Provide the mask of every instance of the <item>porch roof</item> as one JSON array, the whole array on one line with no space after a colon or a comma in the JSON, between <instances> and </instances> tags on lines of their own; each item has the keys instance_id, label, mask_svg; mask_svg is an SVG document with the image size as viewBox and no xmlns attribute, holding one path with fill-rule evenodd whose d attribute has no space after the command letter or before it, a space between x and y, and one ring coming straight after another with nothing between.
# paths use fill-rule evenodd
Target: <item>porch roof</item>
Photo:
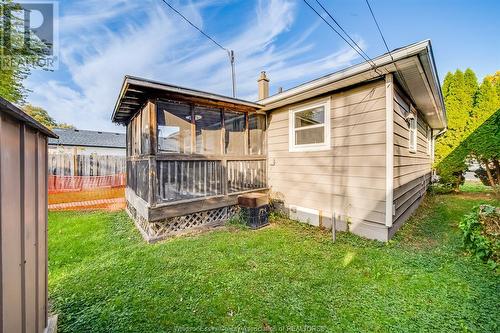
<instances>
[{"instance_id":1,"label":"porch roof","mask_svg":"<svg viewBox=\"0 0 500 333\"><path fill-rule=\"evenodd\" d=\"M189 101L196 103L217 105L221 107L234 108L241 110L248 110L248 111L261 109L263 106L260 104L244 100L202 91L173 85L131 76L125 76L120 93L113 112L112 121L116 123L126 124L133 115L151 98L168 98Z\"/></svg>"}]
</instances>

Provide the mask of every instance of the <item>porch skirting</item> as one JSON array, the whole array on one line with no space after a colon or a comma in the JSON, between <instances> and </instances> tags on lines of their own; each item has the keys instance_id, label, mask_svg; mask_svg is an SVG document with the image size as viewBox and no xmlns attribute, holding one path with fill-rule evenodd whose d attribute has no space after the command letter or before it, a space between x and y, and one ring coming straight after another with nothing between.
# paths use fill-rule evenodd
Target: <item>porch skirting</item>
<instances>
[{"instance_id":1,"label":"porch skirting","mask_svg":"<svg viewBox=\"0 0 500 333\"><path fill-rule=\"evenodd\" d=\"M205 230L222 225L234 216L239 212L239 206L234 205L201 211L185 215L166 218L161 220L148 222L144 217L137 213L135 208L127 202L127 212L132 219L146 241L152 243L171 237L183 234Z\"/></svg>"}]
</instances>

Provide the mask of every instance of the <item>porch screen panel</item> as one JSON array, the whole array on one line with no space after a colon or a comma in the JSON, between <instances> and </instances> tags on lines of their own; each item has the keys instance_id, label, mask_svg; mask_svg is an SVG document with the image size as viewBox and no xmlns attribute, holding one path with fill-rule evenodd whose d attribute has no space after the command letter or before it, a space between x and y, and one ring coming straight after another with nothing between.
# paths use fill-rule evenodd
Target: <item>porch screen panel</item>
<instances>
[{"instance_id":1,"label":"porch screen panel","mask_svg":"<svg viewBox=\"0 0 500 333\"><path fill-rule=\"evenodd\" d=\"M255 114L250 114L248 123L249 125L249 155L261 155L265 154L265 137L266 123L266 119L265 115Z\"/></svg>"},{"instance_id":2,"label":"porch screen panel","mask_svg":"<svg viewBox=\"0 0 500 333\"><path fill-rule=\"evenodd\" d=\"M146 201L148 200L149 188L149 160L140 160L138 161L127 161L127 187L134 191L136 195Z\"/></svg>"},{"instance_id":3,"label":"porch screen panel","mask_svg":"<svg viewBox=\"0 0 500 333\"><path fill-rule=\"evenodd\" d=\"M225 141L225 150L226 154L231 155L245 155L247 145L245 141L246 119L246 114L244 113L229 111L225 110L224 113Z\"/></svg>"},{"instance_id":4,"label":"porch screen panel","mask_svg":"<svg viewBox=\"0 0 500 333\"><path fill-rule=\"evenodd\" d=\"M218 155L222 154L222 144L221 140L222 130L222 113L220 109L196 106L194 109L196 136L196 153L210 155Z\"/></svg>"},{"instance_id":5,"label":"porch screen panel","mask_svg":"<svg viewBox=\"0 0 500 333\"><path fill-rule=\"evenodd\" d=\"M150 136L149 132L150 124L149 107L145 107L141 112L142 117L141 120L141 148L142 154L149 154L151 149L150 148Z\"/></svg>"},{"instance_id":6,"label":"porch screen panel","mask_svg":"<svg viewBox=\"0 0 500 333\"><path fill-rule=\"evenodd\" d=\"M185 154L191 154L191 107L187 104L164 102L159 102L157 106L158 136L158 150L161 152L169 152Z\"/></svg>"},{"instance_id":7,"label":"porch screen panel","mask_svg":"<svg viewBox=\"0 0 500 333\"><path fill-rule=\"evenodd\" d=\"M157 172L159 184L158 191L158 200L161 202L168 202L212 196L223 195L223 182L222 165L221 161L211 160L190 160L188 161L157 161Z\"/></svg>"},{"instance_id":8,"label":"porch screen panel","mask_svg":"<svg viewBox=\"0 0 500 333\"><path fill-rule=\"evenodd\" d=\"M136 161L136 194L144 200L148 202L149 186L149 161L147 160Z\"/></svg>"}]
</instances>

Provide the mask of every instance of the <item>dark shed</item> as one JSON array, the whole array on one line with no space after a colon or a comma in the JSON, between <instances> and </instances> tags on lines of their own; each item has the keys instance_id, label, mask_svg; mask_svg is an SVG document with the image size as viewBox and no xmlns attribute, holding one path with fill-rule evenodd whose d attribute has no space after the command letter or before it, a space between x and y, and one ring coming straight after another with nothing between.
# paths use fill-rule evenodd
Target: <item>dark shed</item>
<instances>
[{"instance_id":1,"label":"dark shed","mask_svg":"<svg viewBox=\"0 0 500 333\"><path fill-rule=\"evenodd\" d=\"M47 137L56 138L55 134L36 121L17 107L0 97L0 267L1 284L0 289L0 332L43 332L48 326L47 301Z\"/></svg>"}]
</instances>

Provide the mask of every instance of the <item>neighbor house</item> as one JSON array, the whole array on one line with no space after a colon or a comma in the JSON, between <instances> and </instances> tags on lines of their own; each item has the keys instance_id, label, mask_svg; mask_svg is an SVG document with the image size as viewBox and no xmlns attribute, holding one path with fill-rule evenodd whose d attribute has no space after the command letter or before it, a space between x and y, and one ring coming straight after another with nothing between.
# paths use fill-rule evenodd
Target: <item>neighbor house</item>
<instances>
[{"instance_id":1,"label":"neighbor house","mask_svg":"<svg viewBox=\"0 0 500 333\"><path fill-rule=\"evenodd\" d=\"M236 196L249 192L268 192L276 205L281 207L293 218L319 227L330 228L335 220L337 228L370 238L388 241L419 205L431 180L434 139L446 126L446 115L430 41L424 41L392 51L372 60L317 79L269 97L269 81L263 72L258 80L259 102L251 102L133 77L126 77L112 117L113 121L127 126L127 209L146 239L153 240L226 220L236 212Z\"/></svg>"},{"instance_id":2,"label":"neighbor house","mask_svg":"<svg viewBox=\"0 0 500 333\"><path fill-rule=\"evenodd\" d=\"M72 129L59 129L57 128L52 131L59 137L56 139L49 139L49 153L65 153L85 155L97 155L120 156L126 157L126 137L124 133L120 133L96 131Z\"/></svg>"},{"instance_id":3,"label":"neighbor house","mask_svg":"<svg viewBox=\"0 0 500 333\"><path fill-rule=\"evenodd\" d=\"M119 133L71 129L53 129L58 138L50 138L48 143L49 151L49 174L60 176L103 176L121 174L125 172L126 142L126 137L124 133Z\"/></svg>"}]
</instances>

